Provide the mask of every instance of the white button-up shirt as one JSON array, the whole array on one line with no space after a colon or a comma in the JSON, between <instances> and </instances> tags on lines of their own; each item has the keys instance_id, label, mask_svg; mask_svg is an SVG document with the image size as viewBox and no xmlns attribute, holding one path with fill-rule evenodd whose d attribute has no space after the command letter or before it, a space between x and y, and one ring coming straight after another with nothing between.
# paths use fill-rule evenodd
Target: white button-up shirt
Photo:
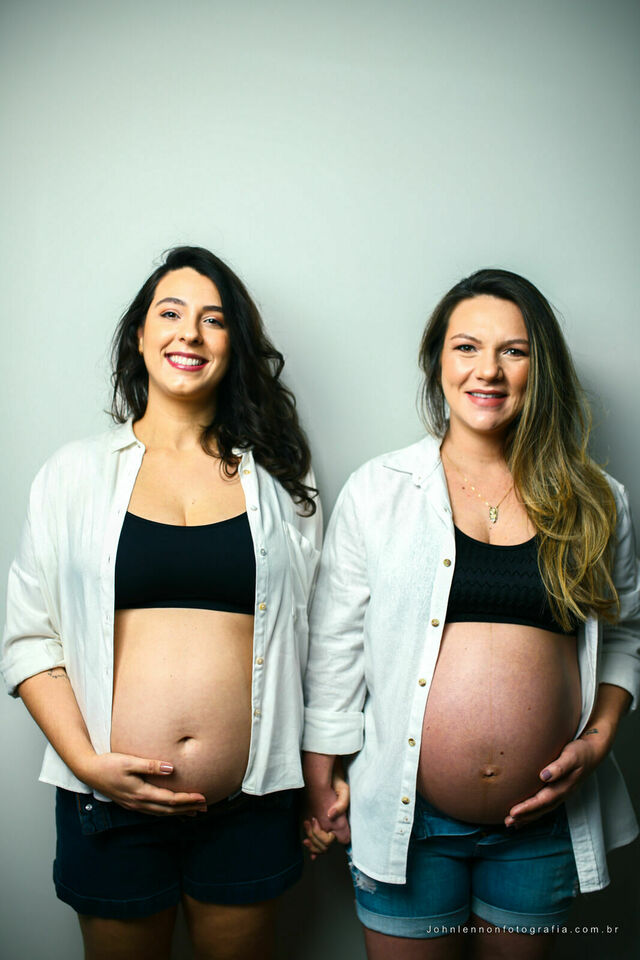
<instances>
[{"instance_id":1,"label":"white button-up shirt","mask_svg":"<svg viewBox=\"0 0 640 960\"><path fill-rule=\"evenodd\" d=\"M370 877L389 883L405 883L406 860L414 807L424 712L437 660L455 564L455 536L450 503L437 440L428 437L408 448L374 459L355 472L343 488L329 524L311 618L311 642L305 684L306 700L304 750L327 754L357 754L350 767L353 864ZM625 489L610 478L618 509L617 543L613 576L620 596L621 621L613 627L591 618L578 629L578 653L583 707L577 737L589 719L599 682L609 682L630 691L636 703L640 682L640 580ZM626 789L612 755L565 801L581 889L595 891L608 883L605 850L632 841L638 829Z\"/></svg>"},{"instance_id":2,"label":"white button-up shirt","mask_svg":"<svg viewBox=\"0 0 640 960\"><path fill-rule=\"evenodd\" d=\"M121 527L145 450L128 422L96 437L66 445L49 459L34 480L20 546L9 575L6 622L1 672L12 695L25 678L58 666L65 667L96 753L110 752L113 673L114 571ZM242 786L245 792L258 795L303 785L299 752L303 718L302 679L307 653L307 605L314 585L322 531L320 502L313 517L301 517L286 490L265 470L255 463L251 452L243 452L239 470L255 552L256 578L252 689L252 726L249 759ZM89 792L48 744L40 779L72 791ZM305 482L315 485L312 473Z\"/></svg>"}]
</instances>

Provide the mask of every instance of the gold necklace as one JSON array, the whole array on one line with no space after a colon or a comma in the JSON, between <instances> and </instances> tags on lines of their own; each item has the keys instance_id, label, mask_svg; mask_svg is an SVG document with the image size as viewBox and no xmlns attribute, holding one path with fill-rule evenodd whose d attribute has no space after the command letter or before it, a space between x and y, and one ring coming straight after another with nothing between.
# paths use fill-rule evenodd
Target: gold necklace
<instances>
[{"instance_id":1,"label":"gold necklace","mask_svg":"<svg viewBox=\"0 0 640 960\"><path fill-rule=\"evenodd\" d=\"M513 488L513 482L504 495L496 505L491 505L476 488L469 478L460 471L447 454L447 459L456 472L463 478L464 482L468 484L477 497L488 507L489 515L489 519L492 524L497 523L499 516L499 508L502 504Z\"/></svg>"}]
</instances>

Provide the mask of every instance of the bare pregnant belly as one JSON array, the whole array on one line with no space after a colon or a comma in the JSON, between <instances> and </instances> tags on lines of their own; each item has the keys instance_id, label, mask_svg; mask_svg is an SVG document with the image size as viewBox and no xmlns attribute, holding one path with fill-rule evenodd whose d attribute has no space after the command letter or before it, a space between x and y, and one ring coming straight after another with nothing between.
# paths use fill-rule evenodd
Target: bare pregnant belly
<instances>
[{"instance_id":1,"label":"bare pregnant belly","mask_svg":"<svg viewBox=\"0 0 640 960\"><path fill-rule=\"evenodd\" d=\"M453 623L446 626L424 717L417 790L430 802L451 817L474 823L500 823L514 804L534 795L544 785L538 776L545 765L554 760L576 732L581 712L581 695L575 638L551 633L536 628L511 624Z\"/></svg>"},{"instance_id":2,"label":"bare pregnant belly","mask_svg":"<svg viewBox=\"0 0 640 960\"><path fill-rule=\"evenodd\" d=\"M211 803L230 795L240 788L248 760L251 728L251 696L253 616L198 609L163 608L120 611L116 613L114 679L111 742L112 751L173 763L174 771L171 775L147 778L152 782L173 790L202 792Z\"/></svg>"}]
</instances>

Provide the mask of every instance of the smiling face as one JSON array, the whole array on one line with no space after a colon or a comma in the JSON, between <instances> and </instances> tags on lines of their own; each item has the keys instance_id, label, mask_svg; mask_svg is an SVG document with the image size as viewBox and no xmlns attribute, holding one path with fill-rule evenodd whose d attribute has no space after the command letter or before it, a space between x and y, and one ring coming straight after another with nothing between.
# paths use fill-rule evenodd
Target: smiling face
<instances>
[{"instance_id":1,"label":"smiling face","mask_svg":"<svg viewBox=\"0 0 640 960\"><path fill-rule=\"evenodd\" d=\"M182 268L166 274L158 283L143 325L138 331L139 345L149 377L149 402L157 391L172 398L201 403L214 401L217 387L227 371L230 354L230 343L219 291L209 278L190 268Z\"/></svg>"},{"instance_id":2,"label":"smiling face","mask_svg":"<svg viewBox=\"0 0 640 960\"><path fill-rule=\"evenodd\" d=\"M451 313L441 355L441 386L450 409L450 428L495 435L505 432L521 410L524 403L528 377L530 345L525 323L520 309L512 302L484 294L460 302Z\"/></svg>"}]
</instances>

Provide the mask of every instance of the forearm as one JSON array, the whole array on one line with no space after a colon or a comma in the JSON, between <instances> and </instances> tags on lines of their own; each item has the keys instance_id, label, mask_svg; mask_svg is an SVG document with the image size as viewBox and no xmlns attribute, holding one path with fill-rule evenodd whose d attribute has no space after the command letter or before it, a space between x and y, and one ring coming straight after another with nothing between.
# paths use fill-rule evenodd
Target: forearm
<instances>
[{"instance_id":1,"label":"forearm","mask_svg":"<svg viewBox=\"0 0 640 960\"><path fill-rule=\"evenodd\" d=\"M608 683L601 683L598 688L595 704L584 730L579 739L591 739L592 744L596 742L601 743L604 753L609 751L613 743L621 717L628 711L632 699L630 693L622 687Z\"/></svg>"},{"instance_id":2,"label":"forearm","mask_svg":"<svg viewBox=\"0 0 640 960\"><path fill-rule=\"evenodd\" d=\"M302 757L302 763L305 782L308 786L330 786L336 762L336 756L311 752L303 752Z\"/></svg>"},{"instance_id":3,"label":"forearm","mask_svg":"<svg viewBox=\"0 0 640 960\"><path fill-rule=\"evenodd\" d=\"M23 681L18 688L18 693L32 716L60 757L81 781L89 783L91 761L97 757L65 669L61 666L35 675Z\"/></svg>"}]
</instances>

